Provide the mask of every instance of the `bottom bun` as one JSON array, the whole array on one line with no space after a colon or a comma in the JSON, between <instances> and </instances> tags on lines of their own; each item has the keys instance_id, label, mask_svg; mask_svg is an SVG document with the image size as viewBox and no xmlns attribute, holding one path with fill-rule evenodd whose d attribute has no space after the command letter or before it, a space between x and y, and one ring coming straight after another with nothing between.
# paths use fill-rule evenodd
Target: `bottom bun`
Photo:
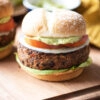
<instances>
[{"instance_id":1,"label":"bottom bun","mask_svg":"<svg viewBox=\"0 0 100 100\"><path fill-rule=\"evenodd\" d=\"M45 74L37 73L33 72L31 68L28 67L23 65L20 61L17 54L16 55L16 60L22 69L24 70L32 76L34 76L36 78L47 81L63 81L72 79L77 77L82 73L84 68L77 68L73 70L67 70L63 72L55 72L51 74Z\"/></svg>"},{"instance_id":2,"label":"bottom bun","mask_svg":"<svg viewBox=\"0 0 100 100\"><path fill-rule=\"evenodd\" d=\"M2 59L9 55L12 51L12 47L13 47L12 43L10 44L5 47L4 48L4 49L0 51L0 59Z\"/></svg>"},{"instance_id":3,"label":"bottom bun","mask_svg":"<svg viewBox=\"0 0 100 100\"><path fill-rule=\"evenodd\" d=\"M57 73L45 75L38 75L30 72L26 70L22 67L20 67L32 76L36 77L35 78L47 81L63 81L70 80L77 77L83 72L83 68L78 68L74 70L70 70L65 72Z\"/></svg>"}]
</instances>

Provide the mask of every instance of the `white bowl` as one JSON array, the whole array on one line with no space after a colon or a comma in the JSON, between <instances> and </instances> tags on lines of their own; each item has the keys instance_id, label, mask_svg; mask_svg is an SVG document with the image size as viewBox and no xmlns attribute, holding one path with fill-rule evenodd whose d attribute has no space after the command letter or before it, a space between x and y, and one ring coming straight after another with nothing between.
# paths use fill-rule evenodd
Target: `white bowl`
<instances>
[{"instance_id":1,"label":"white bowl","mask_svg":"<svg viewBox=\"0 0 100 100\"><path fill-rule=\"evenodd\" d=\"M52 0L52 1L54 4L55 5L51 6L52 5L47 2L43 5L43 9L44 8L51 11L56 8L58 8L58 4L60 7L61 5L63 9L73 10L74 9L80 6L81 2L81 0ZM44 0L27 0L23 0L23 5L29 10L31 10L37 8L42 8L38 6L37 7L38 2L43 2ZM51 0L45 0L46 1L50 1Z\"/></svg>"}]
</instances>

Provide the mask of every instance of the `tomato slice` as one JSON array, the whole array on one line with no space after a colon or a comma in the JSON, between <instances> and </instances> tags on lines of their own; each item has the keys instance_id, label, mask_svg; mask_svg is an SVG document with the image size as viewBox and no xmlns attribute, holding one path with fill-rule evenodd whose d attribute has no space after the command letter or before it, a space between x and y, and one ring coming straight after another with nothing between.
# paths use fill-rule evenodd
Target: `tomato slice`
<instances>
[{"instance_id":1,"label":"tomato slice","mask_svg":"<svg viewBox=\"0 0 100 100\"><path fill-rule=\"evenodd\" d=\"M13 18L11 18L8 22L1 24L0 25L0 32L5 32L9 31L15 27L15 24Z\"/></svg>"},{"instance_id":2,"label":"tomato slice","mask_svg":"<svg viewBox=\"0 0 100 100\"><path fill-rule=\"evenodd\" d=\"M67 47L67 48L71 48L80 46L84 44L88 38L88 36L86 35L84 36L78 41L74 43L70 43L57 45L49 45L40 41L31 39L32 38L25 37L25 39L26 43L27 43L32 46L39 48L52 49L57 49Z\"/></svg>"},{"instance_id":3,"label":"tomato slice","mask_svg":"<svg viewBox=\"0 0 100 100\"><path fill-rule=\"evenodd\" d=\"M74 43L63 44L64 46L71 47L76 47L80 46L84 44L88 38L88 36L86 35L84 36L78 41Z\"/></svg>"},{"instance_id":4,"label":"tomato slice","mask_svg":"<svg viewBox=\"0 0 100 100\"><path fill-rule=\"evenodd\" d=\"M25 39L26 43L27 43L32 46L40 48L52 49L56 49L61 47L59 45L55 46L53 45L49 45L40 41L36 40L33 40L29 38L25 37Z\"/></svg>"}]
</instances>

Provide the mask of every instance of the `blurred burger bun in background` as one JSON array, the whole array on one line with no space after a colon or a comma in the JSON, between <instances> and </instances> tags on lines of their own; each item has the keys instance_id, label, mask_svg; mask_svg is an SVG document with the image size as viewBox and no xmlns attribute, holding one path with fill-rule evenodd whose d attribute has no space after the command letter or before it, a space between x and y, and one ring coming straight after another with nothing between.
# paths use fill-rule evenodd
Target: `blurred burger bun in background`
<instances>
[{"instance_id":1,"label":"blurred burger bun in background","mask_svg":"<svg viewBox=\"0 0 100 100\"><path fill-rule=\"evenodd\" d=\"M8 16L12 16L13 14L13 9L12 4L8 1L10 0L0 0L0 18L2 18Z\"/></svg>"},{"instance_id":2,"label":"blurred burger bun in background","mask_svg":"<svg viewBox=\"0 0 100 100\"><path fill-rule=\"evenodd\" d=\"M24 18L22 22L22 29L23 35L19 40L19 42L17 46L17 50L16 59L22 69L29 73L33 76L39 79L49 81L63 81L72 79L80 75L83 71L83 69L91 64L91 60L89 57L89 40L87 35L86 34L86 24L84 18L79 14L73 11L65 10L56 10L52 12L49 12L41 8L40 9L36 9L32 11L29 12Z\"/></svg>"},{"instance_id":3,"label":"blurred burger bun in background","mask_svg":"<svg viewBox=\"0 0 100 100\"><path fill-rule=\"evenodd\" d=\"M10 0L0 0L0 59L1 59L7 56L12 52L12 48L13 44L12 42L13 42L15 32L14 31L15 25L14 21L12 17L13 13L13 9L12 4L8 1Z\"/></svg>"}]
</instances>

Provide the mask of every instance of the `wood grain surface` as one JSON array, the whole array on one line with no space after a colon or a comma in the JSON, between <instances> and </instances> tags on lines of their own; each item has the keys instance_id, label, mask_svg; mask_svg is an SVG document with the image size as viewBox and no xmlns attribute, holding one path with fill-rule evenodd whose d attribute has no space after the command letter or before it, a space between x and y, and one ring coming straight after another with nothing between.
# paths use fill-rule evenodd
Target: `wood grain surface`
<instances>
[{"instance_id":1,"label":"wood grain surface","mask_svg":"<svg viewBox=\"0 0 100 100\"><path fill-rule=\"evenodd\" d=\"M16 48L15 47L11 55L4 59L0 61L0 100L40 100L44 99L59 100L64 100L68 98L68 93L69 95L70 99L81 100L80 98L92 98L99 97L100 95L100 49L93 47L89 47L91 48L90 55L90 56L93 60L93 62L91 66L86 68L85 69L82 74L78 77L74 79L69 81L59 82L52 82L42 81L37 79L33 77L32 77L22 70L21 70L19 66L15 60L14 52L16 52ZM70 97L70 93L74 94L75 95ZM18 30L18 36L15 37L17 37L21 34ZM77 95L76 91L80 91L78 94L80 95ZM16 41L15 42L16 44ZM76 93L76 96L75 94Z\"/></svg>"}]
</instances>

